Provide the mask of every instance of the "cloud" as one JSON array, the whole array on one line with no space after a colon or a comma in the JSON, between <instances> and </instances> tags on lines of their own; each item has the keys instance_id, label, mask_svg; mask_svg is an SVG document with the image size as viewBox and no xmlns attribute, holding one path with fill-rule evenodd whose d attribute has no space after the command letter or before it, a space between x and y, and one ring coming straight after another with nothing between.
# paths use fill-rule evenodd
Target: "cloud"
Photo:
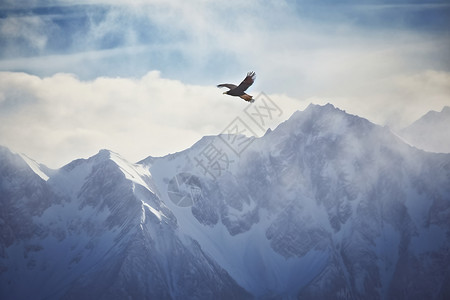
<instances>
[{"instance_id":1,"label":"cloud","mask_svg":"<svg viewBox=\"0 0 450 300\"><path fill-rule=\"evenodd\" d=\"M370 81L364 82L355 80L354 83L361 85L351 90L345 86L341 91L341 97L335 92L335 96L321 97L312 97L307 100L319 104L324 104L330 102L341 108L346 110L351 113L364 117L377 124L390 126L393 130L399 130L407 126L431 110L436 110L440 111L443 107L450 105L450 73L441 71L430 70L426 70L421 72L416 72L409 74L401 74L394 73L380 78L376 81Z\"/></svg>"},{"instance_id":2,"label":"cloud","mask_svg":"<svg viewBox=\"0 0 450 300\"><path fill-rule=\"evenodd\" d=\"M1 20L0 18L0 34L3 40L4 39L3 43L6 47L1 50L2 55L6 57L15 56L19 54L23 55L32 54L38 54L46 47L47 41L47 35L45 31L46 24L41 18L34 16L26 16L24 17L18 17L8 18ZM9 41L7 44L5 40Z\"/></svg>"},{"instance_id":3,"label":"cloud","mask_svg":"<svg viewBox=\"0 0 450 300\"><path fill-rule=\"evenodd\" d=\"M420 71L431 68L429 63L446 62L446 72L450 67L450 62L447 54L450 49L450 44L440 28L437 37L434 30L424 31L408 28L411 10L434 16L445 16L450 7L444 5L425 7L414 2L391 6L381 1L370 5L362 5L354 1L346 1L344 6L323 2L300 1L296 4L282 1L219 1L211 2L198 0L194 2L176 1L139 1L131 3L122 0L110 1L55 1L53 8L39 9L29 9L28 13L46 26L37 33L31 35L44 42L39 55L32 57L21 55L0 59L0 69L24 71L41 76L50 76L59 72L73 73L86 81L101 76L141 77L150 70L160 70L164 76L195 84L206 82L211 83L211 73L221 80L253 69L263 74L269 74L264 84L277 93L296 92L299 84L305 85L303 93L294 94L299 97L309 96L317 91L335 85L342 86L341 81L362 75L369 80L378 80L379 74L373 71L384 67L384 73ZM4 37L11 49L26 48L15 40ZM293 77L301 81L293 83ZM36 47L30 42L30 49ZM394 19L392 13L398 14Z\"/></svg>"},{"instance_id":4,"label":"cloud","mask_svg":"<svg viewBox=\"0 0 450 300\"><path fill-rule=\"evenodd\" d=\"M59 73L49 77L42 78L24 73L12 72L0 72L0 144L26 154L53 167L58 167L78 157L88 157L103 148L114 150L131 160L137 161L149 155L163 155L189 147L204 135L219 134L238 116L242 115L248 104L240 99L221 95L220 90L213 86L186 84L180 81L165 78L157 71L152 71L140 78L120 78L102 77L89 81L84 81L71 74ZM450 74L445 72L427 71L419 74L387 78L382 92L386 94L381 102L378 93L361 98L359 94L352 97L311 97L301 101L284 94L267 94L283 110L283 115L270 125L272 129L295 111L304 109L309 103L324 104L329 102L351 113L359 115L379 124L402 121L406 125L418 118L431 108L438 110L447 105L450 88ZM260 92L253 86L250 93L256 96ZM366 88L373 90L373 85Z\"/></svg>"},{"instance_id":5,"label":"cloud","mask_svg":"<svg viewBox=\"0 0 450 300\"><path fill-rule=\"evenodd\" d=\"M138 79L120 78L98 78L92 81L83 81L70 74L57 74L51 77L41 78L24 73L0 72L0 116L2 120L0 127L0 144L9 146L16 151L22 152L52 167L58 167L76 158L89 156L104 148L112 149L135 161L150 155L163 155L186 148L205 135L219 134L248 104L240 99L222 95L216 87L183 84L179 81L162 78L159 72L153 71ZM287 110L291 110L293 106L291 101Z\"/></svg>"},{"instance_id":6,"label":"cloud","mask_svg":"<svg viewBox=\"0 0 450 300\"><path fill-rule=\"evenodd\" d=\"M186 148L203 135L220 133L246 104L223 97L215 87L219 82L239 82L247 71L256 71L257 79L250 92L255 95L262 90L279 103L287 118L293 110L304 108L309 101L320 104L328 102L379 124L402 128L431 109L438 110L448 103L450 69L448 27L442 26L450 7L444 3L434 6L417 5L413 2L391 6L382 2L366 5L347 0L343 6L325 2L299 1L294 4L287 1L132 1L81 1L53 1L50 7L39 1L10 3L0 16L1 40L0 60L1 80L0 142L53 166L63 164L76 157L90 155L102 148L111 148L135 161L149 154L160 155ZM53 152L62 153L57 160Z\"/></svg>"}]
</instances>

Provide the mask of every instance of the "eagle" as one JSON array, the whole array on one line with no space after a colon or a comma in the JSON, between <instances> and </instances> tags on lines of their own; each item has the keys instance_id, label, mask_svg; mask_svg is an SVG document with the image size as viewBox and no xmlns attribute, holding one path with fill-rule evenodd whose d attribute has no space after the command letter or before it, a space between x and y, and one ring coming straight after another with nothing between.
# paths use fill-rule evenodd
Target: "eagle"
<instances>
[{"instance_id":1,"label":"eagle","mask_svg":"<svg viewBox=\"0 0 450 300\"><path fill-rule=\"evenodd\" d=\"M255 72L248 72L247 75L243 81L237 86L233 84L220 84L216 86L220 88L225 87L229 89L229 90L223 93L232 96L238 96L248 102L254 103L254 100L251 95L246 94L245 92L254 82L256 76Z\"/></svg>"}]
</instances>

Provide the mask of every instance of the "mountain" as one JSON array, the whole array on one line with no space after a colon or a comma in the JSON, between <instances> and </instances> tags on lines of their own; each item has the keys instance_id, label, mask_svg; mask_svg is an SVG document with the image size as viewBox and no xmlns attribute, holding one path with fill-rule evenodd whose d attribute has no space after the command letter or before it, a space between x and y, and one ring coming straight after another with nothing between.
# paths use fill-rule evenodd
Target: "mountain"
<instances>
[{"instance_id":1,"label":"mountain","mask_svg":"<svg viewBox=\"0 0 450 300\"><path fill-rule=\"evenodd\" d=\"M205 299L213 297L221 299L245 298L249 295L219 266L201 250L197 242L179 233L177 222L173 215L155 194L150 173L144 167L130 163L110 151L104 150L87 160L80 159L66 165L45 181L19 156L12 154L2 147L1 158L1 171L2 241L0 268L1 272L0 295L2 299L122 299L130 297L134 299L198 298Z\"/></svg>"},{"instance_id":2,"label":"mountain","mask_svg":"<svg viewBox=\"0 0 450 300\"><path fill-rule=\"evenodd\" d=\"M228 134L204 137L189 149L163 157L151 157L133 164L111 151L103 150L91 158L77 160L56 171L50 171L0 147L1 199L0 298L5 299L217 299L445 299L450 297L450 154L428 153L408 145L387 129L328 105L322 106L311 105L260 138Z\"/></svg>"},{"instance_id":3,"label":"mountain","mask_svg":"<svg viewBox=\"0 0 450 300\"><path fill-rule=\"evenodd\" d=\"M412 145L424 150L432 152L450 153L450 134L447 132L450 127L450 106L445 106L441 112L431 111L429 112L413 123L399 132L399 135Z\"/></svg>"}]
</instances>

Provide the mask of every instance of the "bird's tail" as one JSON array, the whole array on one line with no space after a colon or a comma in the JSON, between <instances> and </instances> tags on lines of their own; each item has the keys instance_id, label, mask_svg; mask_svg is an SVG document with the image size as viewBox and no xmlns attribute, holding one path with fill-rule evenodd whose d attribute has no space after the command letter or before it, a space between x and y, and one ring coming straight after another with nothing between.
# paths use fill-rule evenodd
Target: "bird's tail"
<instances>
[{"instance_id":1,"label":"bird's tail","mask_svg":"<svg viewBox=\"0 0 450 300\"><path fill-rule=\"evenodd\" d=\"M248 102L253 103L255 100L251 97L253 96L246 94L244 94L240 96L241 98Z\"/></svg>"}]
</instances>

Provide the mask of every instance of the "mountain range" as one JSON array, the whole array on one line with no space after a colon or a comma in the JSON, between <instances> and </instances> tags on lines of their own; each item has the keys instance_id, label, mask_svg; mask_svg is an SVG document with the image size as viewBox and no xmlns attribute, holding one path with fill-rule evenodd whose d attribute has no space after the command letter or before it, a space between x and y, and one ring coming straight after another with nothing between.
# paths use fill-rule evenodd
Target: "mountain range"
<instances>
[{"instance_id":1,"label":"mountain range","mask_svg":"<svg viewBox=\"0 0 450 300\"><path fill-rule=\"evenodd\" d=\"M295 113L286 121L260 138L231 134L204 137L187 150L161 157L149 157L135 164L109 150L103 150L88 159L78 159L57 170L51 170L22 154L16 154L0 146L0 299L450 299L450 154L426 152L410 145L388 129L329 105L324 106L313 105Z\"/></svg>"}]
</instances>

